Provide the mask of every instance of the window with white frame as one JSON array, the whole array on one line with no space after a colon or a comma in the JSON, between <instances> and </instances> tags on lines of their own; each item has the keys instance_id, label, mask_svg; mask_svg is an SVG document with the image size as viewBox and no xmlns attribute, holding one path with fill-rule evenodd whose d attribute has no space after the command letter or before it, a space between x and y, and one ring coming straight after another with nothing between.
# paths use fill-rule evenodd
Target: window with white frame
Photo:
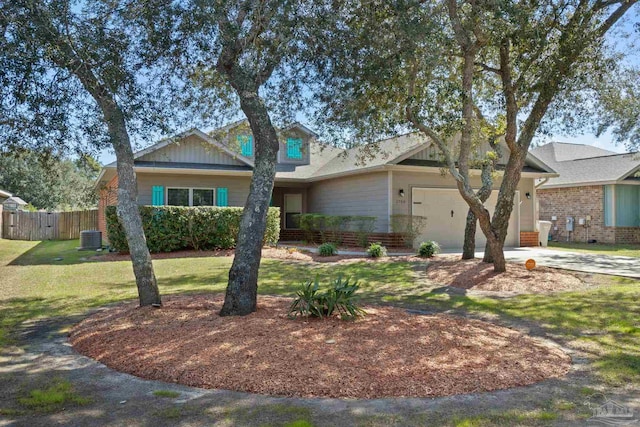
<instances>
[{"instance_id":1,"label":"window with white frame","mask_svg":"<svg viewBox=\"0 0 640 427\"><path fill-rule=\"evenodd\" d=\"M178 206L215 206L215 189L209 188L167 188L167 205Z\"/></svg>"}]
</instances>

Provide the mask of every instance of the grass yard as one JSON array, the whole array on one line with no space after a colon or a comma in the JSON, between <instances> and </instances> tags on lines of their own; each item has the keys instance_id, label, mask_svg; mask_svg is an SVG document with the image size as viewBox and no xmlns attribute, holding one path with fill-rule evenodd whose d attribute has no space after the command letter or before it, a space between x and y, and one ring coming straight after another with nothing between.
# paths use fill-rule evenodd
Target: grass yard
<instances>
[{"instance_id":1,"label":"grass yard","mask_svg":"<svg viewBox=\"0 0 640 427\"><path fill-rule=\"evenodd\" d=\"M530 295L502 298L477 297L426 291L416 280L410 264L403 262L306 265L299 263L263 259L260 275L259 294L293 295L295 287L304 280L311 279L317 274L326 280L339 274L360 279L362 297L367 301L427 309L433 307L496 315L506 321L529 322L545 331L567 346L586 354L594 376L593 387L576 388L577 398L572 402L556 401L552 396L536 411L515 408L486 415L453 413L435 425L473 426L512 425L548 425L566 417L583 420L590 415L581 404L585 397L597 390L614 390L625 388L637 394L640 386L640 282L621 278L603 278L602 286L585 291ZM9 349L21 344L14 333L18 325L25 321L77 314L108 303L137 297L130 261L96 262L85 260L95 252L79 252L75 250L76 242L29 242L0 240L0 348ZM154 264L162 293L207 292L224 292L231 257L215 258L180 258L156 260ZM39 392L24 395L25 403L51 393L55 402L62 396L73 401L75 397L65 382L39 388ZM311 425L312 416L308 413L291 415L273 414L274 419L295 421L301 419ZM364 417L361 425L394 425L393 419ZM231 420L240 421L254 415L229 409ZM155 399L170 403L174 395L160 390ZM640 254L640 249L625 248L620 255ZM167 408L166 418L171 418L172 411L185 411L185 407Z\"/></svg>"},{"instance_id":2,"label":"grass yard","mask_svg":"<svg viewBox=\"0 0 640 427\"><path fill-rule=\"evenodd\" d=\"M626 244L607 244L597 243L593 244L568 242L549 242L549 248L564 251L568 251L586 253L592 253L618 256L639 257L640 259L640 245Z\"/></svg>"},{"instance_id":3,"label":"grass yard","mask_svg":"<svg viewBox=\"0 0 640 427\"><path fill-rule=\"evenodd\" d=\"M82 260L97 254L93 252L76 251L76 241L60 241L32 242L0 240L0 346L9 344L13 341L10 333L17 324L31 319L79 314L91 308L118 301L136 298L137 294L130 261L99 262ZM265 259L261 264L259 292L263 294L293 295L295 286L318 275L323 279L340 275L359 278L368 300L395 291L413 294L416 290L413 285L411 270L406 263L385 263L377 265L375 269L367 268L361 263L335 266L323 264L309 268L299 264ZM154 266L162 294L186 292L224 292L232 257L213 257L209 258L181 258L154 260Z\"/></svg>"}]
</instances>

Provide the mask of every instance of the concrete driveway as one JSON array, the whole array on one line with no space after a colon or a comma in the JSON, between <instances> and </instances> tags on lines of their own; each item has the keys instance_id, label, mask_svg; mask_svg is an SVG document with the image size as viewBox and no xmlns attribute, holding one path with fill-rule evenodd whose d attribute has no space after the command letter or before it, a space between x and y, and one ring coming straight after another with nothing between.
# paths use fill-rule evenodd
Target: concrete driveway
<instances>
[{"instance_id":1,"label":"concrete driveway","mask_svg":"<svg viewBox=\"0 0 640 427\"><path fill-rule=\"evenodd\" d=\"M510 248L505 250L505 257L508 261L524 263L527 259L534 259L538 265L569 270L591 273L613 275L627 277L636 279L640 279L640 258L584 253L562 251L542 248ZM477 253L477 257L482 257L484 253Z\"/></svg>"},{"instance_id":2,"label":"concrete driveway","mask_svg":"<svg viewBox=\"0 0 640 427\"><path fill-rule=\"evenodd\" d=\"M505 257L507 261L524 263L527 259L534 259L538 265L588 273L612 275L640 279L640 258L563 251L536 247L530 248L505 248ZM292 242L291 246L317 253L317 247L299 245ZM348 251L342 250L338 252L343 255L365 255L365 251ZM391 251L389 256L404 255L413 255L415 251ZM461 249L445 249L442 253L461 254ZM482 258L485 253L476 251L476 258Z\"/></svg>"}]
</instances>

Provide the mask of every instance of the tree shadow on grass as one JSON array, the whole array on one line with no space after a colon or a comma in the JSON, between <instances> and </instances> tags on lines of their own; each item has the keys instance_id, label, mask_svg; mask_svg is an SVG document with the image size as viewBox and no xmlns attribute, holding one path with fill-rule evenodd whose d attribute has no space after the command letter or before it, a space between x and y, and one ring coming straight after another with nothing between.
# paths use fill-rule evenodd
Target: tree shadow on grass
<instances>
[{"instance_id":1,"label":"tree shadow on grass","mask_svg":"<svg viewBox=\"0 0 640 427\"><path fill-rule=\"evenodd\" d=\"M71 240L67 241L42 241L25 252L21 253L18 257L12 260L8 265L15 266L50 265L70 265L91 262L91 258L98 254L96 251L81 251L76 249L79 244L77 240Z\"/></svg>"}]
</instances>

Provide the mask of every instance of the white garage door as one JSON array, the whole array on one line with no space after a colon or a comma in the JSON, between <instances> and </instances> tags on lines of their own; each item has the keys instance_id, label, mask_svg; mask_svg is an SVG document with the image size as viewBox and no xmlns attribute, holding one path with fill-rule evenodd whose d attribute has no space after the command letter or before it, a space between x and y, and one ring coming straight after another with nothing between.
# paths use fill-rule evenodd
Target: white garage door
<instances>
[{"instance_id":1,"label":"white garage door","mask_svg":"<svg viewBox=\"0 0 640 427\"><path fill-rule=\"evenodd\" d=\"M435 240L444 248L453 249L462 248L468 207L457 189L416 188L412 188L412 214L427 217L426 227L421 236L416 239L416 244L428 240ZM514 200L514 208L511 215L505 246L515 247L519 245L519 192L516 192ZM498 191L493 191L485 205L493 215L498 196ZM476 235L476 247L481 250L485 247L486 239L478 224Z\"/></svg>"}]
</instances>

